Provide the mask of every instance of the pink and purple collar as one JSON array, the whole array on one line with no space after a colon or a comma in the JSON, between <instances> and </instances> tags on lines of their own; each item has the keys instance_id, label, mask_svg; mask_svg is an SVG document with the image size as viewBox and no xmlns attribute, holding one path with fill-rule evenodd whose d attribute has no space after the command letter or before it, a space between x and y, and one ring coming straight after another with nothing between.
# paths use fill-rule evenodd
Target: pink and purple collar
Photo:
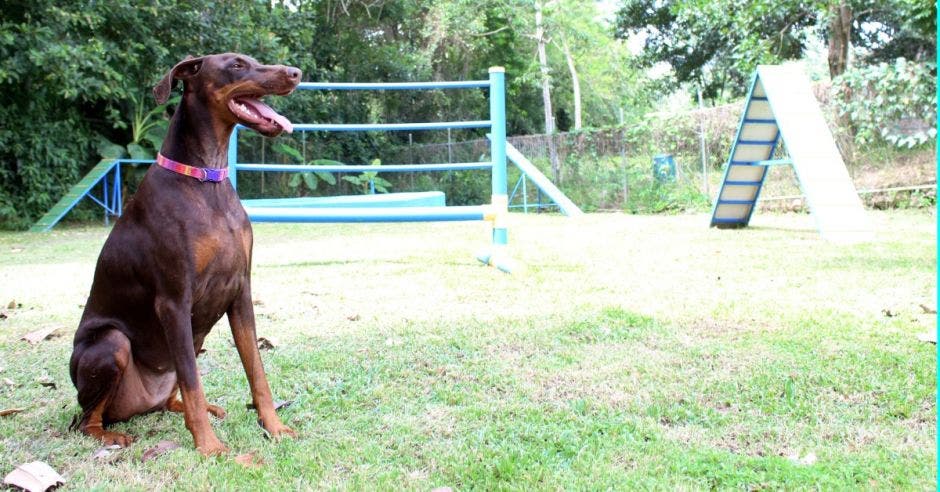
<instances>
[{"instance_id":1,"label":"pink and purple collar","mask_svg":"<svg viewBox=\"0 0 940 492\"><path fill-rule=\"evenodd\" d=\"M228 168L217 169L213 168L203 168L190 166L167 158L158 152L156 160L156 164L161 167L180 174L194 178L200 181L220 182L224 180L228 177Z\"/></svg>"}]
</instances>

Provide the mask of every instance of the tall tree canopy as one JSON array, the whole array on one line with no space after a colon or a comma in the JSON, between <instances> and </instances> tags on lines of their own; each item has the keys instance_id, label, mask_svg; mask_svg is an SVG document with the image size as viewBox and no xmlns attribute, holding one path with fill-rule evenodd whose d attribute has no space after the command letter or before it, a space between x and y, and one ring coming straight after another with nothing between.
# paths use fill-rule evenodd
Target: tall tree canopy
<instances>
[{"instance_id":1,"label":"tall tree canopy","mask_svg":"<svg viewBox=\"0 0 940 492\"><path fill-rule=\"evenodd\" d=\"M740 94L749 75L758 63L772 63L800 57L813 35L825 37L830 49L841 51L830 53L830 68L838 75L845 67L845 54L849 41L865 54L867 63L903 56L912 59L931 59L936 51L936 6L927 0L818 0L809 2L794 0L626 0L618 14L617 35L622 38L645 35L645 49L642 58L648 66L663 62L671 65L676 83L691 82L701 85L709 98Z\"/></svg>"}]
</instances>

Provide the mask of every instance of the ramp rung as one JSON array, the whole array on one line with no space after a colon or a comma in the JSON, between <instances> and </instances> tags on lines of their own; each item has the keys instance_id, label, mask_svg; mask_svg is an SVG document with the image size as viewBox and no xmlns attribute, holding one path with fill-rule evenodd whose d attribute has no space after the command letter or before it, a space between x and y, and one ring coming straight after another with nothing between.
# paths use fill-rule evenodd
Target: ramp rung
<instances>
[{"instance_id":1,"label":"ramp rung","mask_svg":"<svg viewBox=\"0 0 940 492\"><path fill-rule=\"evenodd\" d=\"M724 182L726 185L745 186L758 186L763 183L760 181L736 181L728 180Z\"/></svg>"},{"instance_id":2,"label":"ramp rung","mask_svg":"<svg viewBox=\"0 0 940 492\"><path fill-rule=\"evenodd\" d=\"M743 200L723 199L719 199L717 203L721 204L738 205L751 205L755 203L755 200Z\"/></svg>"},{"instance_id":3,"label":"ramp rung","mask_svg":"<svg viewBox=\"0 0 940 492\"><path fill-rule=\"evenodd\" d=\"M767 97L759 96L752 96L750 99L753 101L767 101L768 99Z\"/></svg>"},{"instance_id":4,"label":"ramp rung","mask_svg":"<svg viewBox=\"0 0 940 492\"><path fill-rule=\"evenodd\" d=\"M742 145L772 145L776 143L775 141L757 140L738 140L737 144Z\"/></svg>"},{"instance_id":5,"label":"ramp rung","mask_svg":"<svg viewBox=\"0 0 940 492\"><path fill-rule=\"evenodd\" d=\"M750 119L743 119L744 123L763 124L772 124L776 125L776 120L774 119L768 119L752 118Z\"/></svg>"},{"instance_id":6,"label":"ramp rung","mask_svg":"<svg viewBox=\"0 0 940 492\"><path fill-rule=\"evenodd\" d=\"M713 218L712 223L735 224L742 224L746 223L745 220L737 218Z\"/></svg>"}]
</instances>

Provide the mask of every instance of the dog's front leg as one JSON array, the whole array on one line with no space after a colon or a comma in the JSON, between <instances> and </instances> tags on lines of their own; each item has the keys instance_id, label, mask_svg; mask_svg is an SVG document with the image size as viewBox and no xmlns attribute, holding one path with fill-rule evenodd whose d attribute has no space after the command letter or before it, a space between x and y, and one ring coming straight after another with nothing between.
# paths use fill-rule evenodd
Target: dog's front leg
<instances>
[{"instance_id":1,"label":"dog's front leg","mask_svg":"<svg viewBox=\"0 0 940 492\"><path fill-rule=\"evenodd\" d=\"M258 414L261 425L273 438L278 439L284 436L296 436L295 432L281 422L275 411L270 388L263 367L257 343L255 320L251 298L250 288L246 286L243 291L233 303L227 313L235 344L245 370L249 384L253 403Z\"/></svg>"},{"instance_id":2,"label":"dog's front leg","mask_svg":"<svg viewBox=\"0 0 940 492\"><path fill-rule=\"evenodd\" d=\"M185 425L193 435L196 448L204 455L222 454L227 450L223 443L217 438L209 423L208 414L208 404L205 397L196 362L190 313L190 303L159 296L155 302L156 313L163 326L168 348L172 356L182 399Z\"/></svg>"}]
</instances>

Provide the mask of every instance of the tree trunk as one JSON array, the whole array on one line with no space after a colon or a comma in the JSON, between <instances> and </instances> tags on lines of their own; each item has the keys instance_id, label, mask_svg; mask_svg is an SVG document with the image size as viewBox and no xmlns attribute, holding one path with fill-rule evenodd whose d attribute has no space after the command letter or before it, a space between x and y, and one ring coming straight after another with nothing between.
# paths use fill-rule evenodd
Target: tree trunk
<instances>
[{"instance_id":1,"label":"tree trunk","mask_svg":"<svg viewBox=\"0 0 940 492\"><path fill-rule=\"evenodd\" d=\"M572 81L574 112L574 129L579 131L582 127L582 117L581 94L579 76L577 72L567 39L563 39L563 49L567 62Z\"/></svg>"},{"instance_id":2,"label":"tree trunk","mask_svg":"<svg viewBox=\"0 0 940 492\"><path fill-rule=\"evenodd\" d=\"M555 129L551 98L550 76L547 58L545 32L543 22L543 3L539 0L535 2L535 25L536 29L535 36L537 42L538 56L540 67L542 83L542 93L545 123L545 132L548 139L549 153L551 164L553 179L556 183L560 183L560 168L554 138Z\"/></svg>"},{"instance_id":3,"label":"tree trunk","mask_svg":"<svg viewBox=\"0 0 940 492\"><path fill-rule=\"evenodd\" d=\"M830 6L829 19L828 63L831 79L844 73L848 67L848 62L853 16L851 9L843 0ZM836 141L840 143L839 148L845 161L854 162L854 136L856 131L847 115L837 115ZM844 97L851 99L852 94L843 94Z\"/></svg>"},{"instance_id":4,"label":"tree trunk","mask_svg":"<svg viewBox=\"0 0 940 492\"><path fill-rule=\"evenodd\" d=\"M829 28L828 60L830 75L833 78L844 73L848 65L848 58L850 43L850 38L853 20L853 15L850 7L844 1L834 5L830 8Z\"/></svg>"}]
</instances>

